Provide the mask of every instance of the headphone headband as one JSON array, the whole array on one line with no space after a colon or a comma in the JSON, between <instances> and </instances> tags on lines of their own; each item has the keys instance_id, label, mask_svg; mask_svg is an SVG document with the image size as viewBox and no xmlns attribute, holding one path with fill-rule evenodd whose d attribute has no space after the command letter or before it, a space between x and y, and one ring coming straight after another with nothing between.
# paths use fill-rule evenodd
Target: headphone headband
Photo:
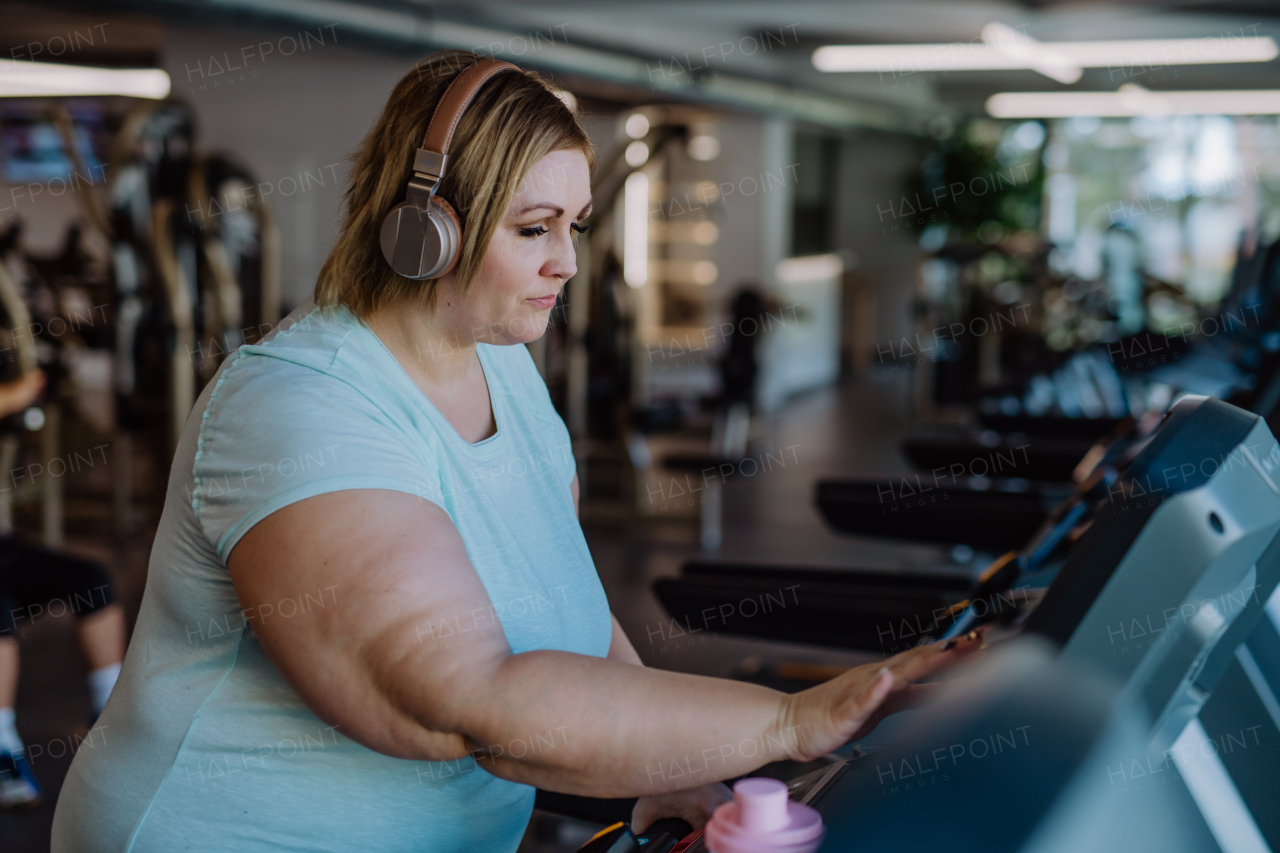
<instances>
[{"instance_id":1,"label":"headphone headband","mask_svg":"<svg viewBox=\"0 0 1280 853\"><path fill-rule=\"evenodd\" d=\"M416 174L410 181L410 194L414 195L414 190L427 190L428 197L433 196L444 175L449 146L459 120L484 83L497 74L518 69L514 64L490 58L482 58L466 68L449 84L434 110L421 146L415 153L413 170Z\"/></svg>"}]
</instances>

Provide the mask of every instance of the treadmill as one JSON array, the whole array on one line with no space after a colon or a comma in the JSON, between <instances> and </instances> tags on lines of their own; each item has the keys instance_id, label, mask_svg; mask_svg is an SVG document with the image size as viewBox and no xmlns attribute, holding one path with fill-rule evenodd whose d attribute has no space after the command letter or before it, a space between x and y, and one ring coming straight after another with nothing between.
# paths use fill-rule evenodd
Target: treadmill
<instances>
[{"instance_id":1,"label":"treadmill","mask_svg":"<svg viewBox=\"0 0 1280 853\"><path fill-rule=\"evenodd\" d=\"M1280 840L1280 820L1274 819L1274 762L1280 746L1258 737L1254 751L1200 757L1195 746L1214 742L1203 726L1259 729L1276 695L1250 651L1267 634L1271 668L1280 673L1280 603L1270 619L1260 620L1280 578L1280 447L1262 420L1212 397L1181 400L1078 536L1062 564L1039 571L1052 580L1001 612L996 601L1033 577L1016 578L973 599L944 636L994 620L988 639L996 651L979 672L954 681L930 707L910 716L882 749L792 781L792 797L818 807L829 827L823 851L947 848L978 851L1160 850L1261 849ZM1166 773L1160 792L1122 799L1133 777ZM703 849L697 837L680 849L695 853ZM1252 680L1253 692L1238 689L1241 674ZM1280 733L1280 717L1273 717L1269 734Z\"/></svg>"},{"instance_id":2,"label":"treadmill","mask_svg":"<svg viewBox=\"0 0 1280 853\"><path fill-rule=\"evenodd\" d=\"M1004 592L975 598L944 636L956 633L980 621L1002 620L991 640L1017 631L1044 637L1061 646L1063 658L1101 669L1119 679L1151 718L1156 739L1170 745L1198 713L1240 643L1252 632L1280 578L1280 448L1264 420L1214 398L1190 397L1178 402L1151 440L1100 503L1062 565L1042 572L1051 580L1038 600L1005 622L998 610ZM1007 585L1031 589L1035 582L1025 577Z\"/></svg>"},{"instance_id":3,"label":"treadmill","mask_svg":"<svg viewBox=\"0 0 1280 853\"><path fill-rule=\"evenodd\" d=\"M1087 619L1138 617L1157 619L1164 608L1182 606L1195 596L1241 595L1250 582L1257 584L1247 604L1224 616L1229 623L1248 609L1252 620L1280 578L1280 555L1266 550L1280 527L1280 495L1272 479L1280 449L1263 419L1213 398L1187 396L1177 403L1133 457L1101 492L1081 493L1061 505L1023 549L1003 555L979 575L810 570L700 562L687 563L680 577L657 579L653 589L673 620L667 635L707 630L892 654L953 630L967 630L970 621L996 621L1068 642ZM1110 645L1109 634L1089 620L1079 641ZM1159 586L1160 593L1118 585L1134 583ZM1208 547L1229 549L1207 564ZM1257 561L1253 582L1245 577Z\"/></svg>"},{"instance_id":4,"label":"treadmill","mask_svg":"<svg viewBox=\"0 0 1280 853\"><path fill-rule=\"evenodd\" d=\"M841 532L946 544L964 543L977 549L1000 551L1018 547L1052 512L1054 506L1074 493L1108 485L1115 477L1110 469L1132 457L1131 449L1140 446L1162 419L1163 411L1152 410L1139 419L1126 418L1089 448L1077 462L1071 477L1075 485L1029 481L1021 477L1004 477L1005 472L1023 474L1018 465L1021 446L970 459L969 470L982 466L980 476L964 476L967 467L954 463L931 472L878 480L822 479L815 484L815 502L827 523ZM1250 397L1249 409L1271 422L1280 416L1280 360L1259 372L1266 380Z\"/></svg>"},{"instance_id":5,"label":"treadmill","mask_svg":"<svg viewBox=\"0 0 1280 853\"><path fill-rule=\"evenodd\" d=\"M1280 759L1280 721L1275 698L1280 685L1280 595L1264 604L1265 616L1245 610L1226 628L1216 622L1217 609L1202 606L1181 620L1185 624L1158 663L1148 659L1136 666L1108 666L1079 641L1060 647L1049 638L1025 632L996 643L990 658L945 685L928 707L910 714L876 746L858 748L853 757L789 781L791 798L817 808L828 828L822 851L949 849L977 853L1065 853L1082 850L1127 853L1133 850L1242 852L1280 849L1280 811L1275 808L1280 788L1273 773ZM688 837L680 853L701 853L705 849L697 835ZM1274 561L1275 542L1258 562ZM1244 644L1238 641L1252 623Z\"/></svg>"},{"instance_id":6,"label":"treadmill","mask_svg":"<svg viewBox=\"0 0 1280 853\"><path fill-rule=\"evenodd\" d=\"M1055 657L1047 645L1019 639L980 665L960 683L948 685L930 706L916 713L875 752L796 785L801 798L820 812L828 829L822 853L850 853L861 850L947 850L978 853L1130 853L1137 850L1195 853L1218 849L1214 832L1225 816L1212 805L1203 805L1179 782L1139 794L1118 788L1115 768L1140 759L1150 767L1149 718L1117 692L1115 682L1094 670ZM1165 760L1185 775L1198 770L1156 753L1153 761ZM696 838L684 850L693 853L705 849Z\"/></svg>"},{"instance_id":7,"label":"treadmill","mask_svg":"<svg viewBox=\"0 0 1280 853\"><path fill-rule=\"evenodd\" d=\"M947 544L963 543L979 550L1003 551L1018 547L1036 532L1057 505L1079 490L1087 491L1101 484L1094 474L1120 462L1133 446L1149 436L1162 416L1151 412L1141 420L1125 419L1075 459L1072 475L1075 485L999 476L1006 472L1023 474L1018 454L1027 450L1025 444L973 458L966 467L957 463L936 468L930 472L885 479L820 479L815 486L815 501L826 522L839 532ZM964 475L977 470L985 473Z\"/></svg>"}]
</instances>

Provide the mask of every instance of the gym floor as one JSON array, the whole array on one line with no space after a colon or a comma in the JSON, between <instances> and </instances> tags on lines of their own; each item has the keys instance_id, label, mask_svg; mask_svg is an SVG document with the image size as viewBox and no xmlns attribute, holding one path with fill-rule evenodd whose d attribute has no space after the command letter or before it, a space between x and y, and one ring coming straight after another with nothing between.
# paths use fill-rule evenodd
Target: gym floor
<instances>
[{"instance_id":1,"label":"gym floor","mask_svg":"<svg viewBox=\"0 0 1280 853\"><path fill-rule=\"evenodd\" d=\"M813 481L822 476L895 475L908 470L896 447L908 424L908 384L905 376L887 376L810 392L792 400L767 424L754 453L787 449L788 466L730 479L723 492L723 559L801 566L905 568L945 559L939 549L891 544L835 534L824 525L812 501ZM733 675L745 662L786 660L854 665L870 658L805 646L703 634L693 643L663 637L664 614L649 588L656 577L677 574L682 562L699 554L694 526L667 523L622 529L592 525L585 531L612 608L647 665L722 677ZM5 853L34 853L49 850L49 834L58 790L76 749L83 746L89 706L80 657L70 619L45 616L36 621L22 640L22 669L17 707L18 725L47 796L43 807L27 814L0 814L0 835ZM67 549L103 560L114 567L130 621L135 617L144 585L151 533L159 517L159 504L144 506L146 537L127 546L112 543L107 537L68 536ZM522 852L573 850L593 831L587 825L535 819ZM68 532L107 526L78 524L69 516ZM93 736L110 738L110 732L99 730Z\"/></svg>"}]
</instances>

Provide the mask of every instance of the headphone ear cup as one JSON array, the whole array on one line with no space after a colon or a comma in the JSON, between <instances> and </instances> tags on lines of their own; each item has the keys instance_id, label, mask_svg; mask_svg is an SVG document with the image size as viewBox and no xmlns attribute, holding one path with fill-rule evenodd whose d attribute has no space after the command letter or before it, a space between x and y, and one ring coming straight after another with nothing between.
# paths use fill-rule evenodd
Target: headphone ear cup
<instances>
[{"instance_id":1,"label":"headphone ear cup","mask_svg":"<svg viewBox=\"0 0 1280 853\"><path fill-rule=\"evenodd\" d=\"M441 222L445 230L450 232L451 239L442 240L441 260L445 265L443 269L431 277L435 278L447 274L452 271L457 264L460 256L462 229L460 219L451 204L445 199L437 195L432 197L432 202L433 213L440 217Z\"/></svg>"},{"instance_id":2,"label":"headphone ear cup","mask_svg":"<svg viewBox=\"0 0 1280 853\"><path fill-rule=\"evenodd\" d=\"M380 244L384 258L396 273L414 280L433 279L445 274L456 265L459 252L461 229L459 218L448 201L433 197L426 210L409 201L400 203L387 214L380 229Z\"/></svg>"}]
</instances>

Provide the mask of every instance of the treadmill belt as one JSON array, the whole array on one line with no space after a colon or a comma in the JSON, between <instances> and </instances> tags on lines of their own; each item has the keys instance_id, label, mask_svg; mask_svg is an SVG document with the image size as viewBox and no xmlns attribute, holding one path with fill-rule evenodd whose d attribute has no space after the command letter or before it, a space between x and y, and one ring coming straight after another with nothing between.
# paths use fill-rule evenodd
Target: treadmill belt
<instances>
[{"instance_id":1,"label":"treadmill belt","mask_svg":"<svg viewBox=\"0 0 1280 853\"><path fill-rule=\"evenodd\" d=\"M725 633L880 652L890 654L909 648L947 624L951 607L966 599L976 584L974 578L956 573L854 572L753 567L749 565L693 562L685 565L682 577L657 579L653 590L670 616L649 639L657 646L693 639L698 633Z\"/></svg>"}]
</instances>

